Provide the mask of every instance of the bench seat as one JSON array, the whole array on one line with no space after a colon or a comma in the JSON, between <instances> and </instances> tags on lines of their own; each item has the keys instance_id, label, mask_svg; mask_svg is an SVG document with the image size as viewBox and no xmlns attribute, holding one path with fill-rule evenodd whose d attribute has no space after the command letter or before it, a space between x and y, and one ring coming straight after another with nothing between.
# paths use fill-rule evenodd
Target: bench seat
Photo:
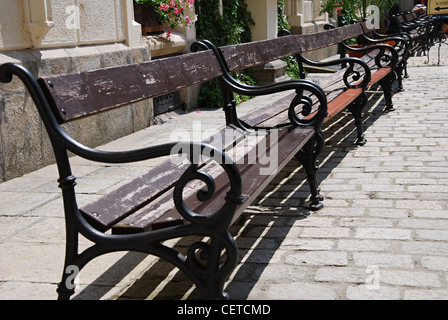
<instances>
[{"instance_id":1,"label":"bench seat","mask_svg":"<svg viewBox=\"0 0 448 320\"><path fill-rule=\"evenodd\" d=\"M250 205L267 185L276 175L276 171L284 167L314 134L314 129L294 129L290 132L284 130L278 134L279 138L271 147L268 137L263 138L260 142L260 136L254 136L246 135L236 142L236 146L226 152L235 162L242 176L244 201L238 207L234 215L233 220L237 219L240 214ZM114 223L112 230L114 234L134 233L160 229L170 226L188 223L178 212L172 202L174 185L153 199L147 207L140 208L132 213L122 220ZM206 214L214 211L222 206L229 187L223 172L217 168L209 168L214 165L209 165L205 172L213 173L213 177L219 187L215 192L215 198L205 204L197 200L195 193L185 195L187 204L194 212ZM279 164L270 170L266 167L270 172L260 173L259 159L253 159L254 163L240 157L247 157L248 148L257 154L257 158L266 154L259 154L259 150L264 147L268 142L268 150L280 149L288 151L278 153L280 157L276 159ZM102 209L101 202L121 203L120 198L115 197L111 199L109 195L98 201L98 207ZM223 130L234 132L244 135L238 128L227 127ZM169 177L174 182L181 175L174 171ZM147 174L154 177L161 171L157 168ZM95 203L83 211L96 212ZM197 190L198 186L192 186L190 190ZM130 186L133 190L135 186L131 181ZM188 166L184 161L181 166ZM108 211L102 213L108 216ZM124 185L123 190L128 188ZM125 199L127 196L124 191Z\"/></svg>"},{"instance_id":2,"label":"bench seat","mask_svg":"<svg viewBox=\"0 0 448 320\"><path fill-rule=\"evenodd\" d=\"M181 224L188 223L177 211L172 200L174 184L188 167L190 163L185 160L167 161L140 177L124 185L80 209L84 216L103 232L111 228L114 234L136 233L160 229ZM290 161L294 156L315 133L312 128L297 128L290 130L286 129L279 131L273 142L269 138L269 134L249 134L233 126L227 126L204 142L211 145L215 142L228 141L225 151L237 165L242 177L244 200L238 207L234 217L235 220L244 210L259 194L274 177L276 173ZM210 164L204 170L209 173L213 171L213 177L220 189L216 190L214 200L205 205L196 199L196 194L188 194L186 202L194 212L212 212L223 205L223 200L229 188L225 174L216 165ZM272 163L265 166L266 172L259 173L264 168L259 166L260 157L270 157L264 153L280 149L287 152L276 152L279 157L274 158L277 163L273 168L268 168ZM247 159L250 149L257 158L251 160ZM198 186L192 186L190 190L197 190Z\"/></svg>"}]
</instances>

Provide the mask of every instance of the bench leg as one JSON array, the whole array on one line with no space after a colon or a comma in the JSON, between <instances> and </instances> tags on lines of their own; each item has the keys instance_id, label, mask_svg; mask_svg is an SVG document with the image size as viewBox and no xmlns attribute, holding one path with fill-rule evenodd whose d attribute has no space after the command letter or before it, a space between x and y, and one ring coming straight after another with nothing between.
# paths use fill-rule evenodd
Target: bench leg
<instances>
[{"instance_id":1,"label":"bench leg","mask_svg":"<svg viewBox=\"0 0 448 320\"><path fill-rule=\"evenodd\" d=\"M75 292L75 288L74 281L76 277L76 272L78 272L79 268L70 263L68 265L67 262L64 266L64 270L61 282L57 285L58 300L70 300L70 298Z\"/></svg>"},{"instance_id":2,"label":"bench leg","mask_svg":"<svg viewBox=\"0 0 448 320\"><path fill-rule=\"evenodd\" d=\"M409 76L407 68L407 60L404 64L403 70L404 68L404 74L403 78L409 78Z\"/></svg>"},{"instance_id":3,"label":"bench leg","mask_svg":"<svg viewBox=\"0 0 448 320\"><path fill-rule=\"evenodd\" d=\"M401 92L404 91L403 84L402 80L403 78L404 62L399 64L396 68L396 73L397 81L398 85L397 92Z\"/></svg>"},{"instance_id":4,"label":"bench leg","mask_svg":"<svg viewBox=\"0 0 448 320\"><path fill-rule=\"evenodd\" d=\"M61 281L58 285L57 291L59 300L69 300L71 296L75 293L75 286L74 282L76 277L79 272L80 268L73 263L77 256L79 235L77 228L77 223L75 219L74 211L76 207L75 192L74 188L76 184L76 180L74 176L68 175L67 177L58 179L59 186L62 190L64 206L65 216L66 243L64 267Z\"/></svg>"},{"instance_id":5,"label":"bench leg","mask_svg":"<svg viewBox=\"0 0 448 320\"><path fill-rule=\"evenodd\" d=\"M317 175L316 175L318 168L317 162L317 158L320 154L323 148L324 142L323 132L318 132L313 139L307 142L307 143L295 156L303 166L306 172L307 176L307 181L309 184L311 193L310 200L309 209L313 211L319 210L323 207L323 203L324 197L320 193L320 189L318 188Z\"/></svg>"},{"instance_id":6,"label":"bench leg","mask_svg":"<svg viewBox=\"0 0 448 320\"><path fill-rule=\"evenodd\" d=\"M357 129L357 139L355 143L362 146L366 144L368 142L367 141L364 136L364 132L362 118L362 111L367 102L367 96L365 92L363 94L347 107L352 114L354 118L356 127Z\"/></svg>"},{"instance_id":7,"label":"bench leg","mask_svg":"<svg viewBox=\"0 0 448 320\"><path fill-rule=\"evenodd\" d=\"M75 282L76 278L85 264L96 256L88 257L86 259L85 255L78 255L79 243L79 233L76 227L76 223L70 223L70 219L67 219L66 226L66 247L64 267L61 282L57 285L58 300L70 300L70 298L75 292L76 286Z\"/></svg>"},{"instance_id":8,"label":"bench leg","mask_svg":"<svg viewBox=\"0 0 448 320\"><path fill-rule=\"evenodd\" d=\"M225 233L212 237L207 243L203 242L197 242L191 245L188 251L187 260L185 267L184 272L190 275L205 299L210 300L221 300L228 299L228 295L223 290L226 281L237 265L238 255L238 249L233 238L229 233Z\"/></svg>"},{"instance_id":9,"label":"bench leg","mask_svg":"<svg viewBox=\"0 0 448 320\"><path fill-rule=\"evenodd\" d=\"M384 110L384 112L396 111L395 110L394 106L393 108L392 97L392 92L391 87L392 81L391 77L394 75L391 73L380 81L379 83L383 90L385 99L386 101L386 106Z\"/></svg>"}]
</instances>

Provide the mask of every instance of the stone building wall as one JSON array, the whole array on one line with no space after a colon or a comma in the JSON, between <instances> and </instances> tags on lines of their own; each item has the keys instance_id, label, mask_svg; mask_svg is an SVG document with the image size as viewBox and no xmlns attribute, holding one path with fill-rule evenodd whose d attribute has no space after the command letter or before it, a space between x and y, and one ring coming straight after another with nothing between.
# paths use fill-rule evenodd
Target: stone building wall
<instances>
[{"instance_id":1,"label":"stone building wall","mask_svg":"<svg viewBox=\"0 0 448 320\"><path fill-rule=\"evenodd\" d=\"M287 0L286 7L286 13L288 17L288 21L292 28L292 34L310 34L323 31L323 28L326 23L333 23L326 13L320 14L321 7L320 4L320 0ZM307 58L319 61L320 60L333 56L337 53L337 46L329 47L304 54Z\"/></svg>"}]
</instances>

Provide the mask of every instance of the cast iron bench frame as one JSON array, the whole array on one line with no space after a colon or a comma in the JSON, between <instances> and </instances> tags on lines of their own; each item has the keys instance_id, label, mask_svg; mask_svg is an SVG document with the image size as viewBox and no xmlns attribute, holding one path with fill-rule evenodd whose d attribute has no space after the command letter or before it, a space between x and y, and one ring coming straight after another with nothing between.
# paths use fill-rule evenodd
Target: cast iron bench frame
<instances>
[{"instance_id":1,"label":"cast iron bench frame","mask_svg":"<svg viewBox=\"0 0 448 320\"><path fill-rule=\"evenodd\" d=\"M409 46L409 51L410 55L414 55L417 51L422 51L425 56L430 47L433 43L434 31L435 26L432 20L425 20L419 19L417 13L413 12L401 12L397 14L392 16L393 21L400 30L396 33L390 33L390 35L395 35L399 36L404 37L408 40Z\"/></svg>"},{"instance_id":2,"label":"cast iron bench frame","mask_svg":"<svg viewBox=\"0 0 448 320\"><path fill-rule=\"evenodd\" d=\"M390 64L395 66L390 69L391 79L389 79L389 89L385 87L386 83L380 81L383 79L379 79L370 83L369 86L377 82L381 85L385 94L386 101L386 106L385 111L394 111L392 100L392 90L391 86L394 80L397 80L398 84L397 92L404 91L402 79L408 77L407 68L407 61L409 57L410 47L410 43L408 39L405 35L387 35L381 34L372 29L368 29L365 23L360 23L357 21L352 21L352 22L360 32L359 27L361 25L363 33L359 33L357 36L357 42L365 47L357 48L351 47L343 42L339 43L338 51L341 57L345 57L350 52L361 52L362 54L361 60L366 61L372 70L385 67L387 66L376 61L377 57L384 54L380 51L372 51L371 49L373 45L388 45L394 48L397 55L392 58L394 62ZM330 24L325 24L324 29L333 29L337 27Z\"/></svg>"},{"instance_id":3,"label":"cast iron bench frame","mask_svg":"<svg viewBox=\"0 0 448 320\"><path fill-rule=\"evenodd\" d=\"M389 45L377 43L367 47L352 50L362 52L370 52L360 59L342 56L338 59L329 60L324 62L311 60L304 57L303 53L340 44L349 39L363 35L368 28L365 22L346 26L335 28L329 25L326 31L309 35L292 35L289 31L279 30L279 36L292 39L297 43L295 49L290 50L290 55L295 56L299 66L300 78L305 78L304 64L317 67L324 67L341 65L341 69L335 73L321 79L317 82L325 92L329 103L328 108L328 115L324 121L326 122L347 108L353 116L357 132L356 144L363 146L366 142L362 120L362 113L367 101L366 89L378 82L382 87L386 103L385 111L394 111L392 100L392 83L396 77L395 69L399 60L399 55L396 49Z\"/></svg>"},{"instance_id":4,"label":"cast iron bench frame","mask_svg":"<svg viewBox=\"0 0 448 320\"><path fill-rule=\"evenodd\" d=\"M312 197L310 208L316 211L322 207L315 171L316 158L323 146L319 133L321 124L327 113L327 102L323 91L315 84L306 80L294 80L262 87L248 87L234 82L233 87L240 93L255 96L291 90L298 92L289 109L289 123L270 130L245 130L229 124L204 142L175 142L141 149L109 152L87 147L71 136L61 125L65 123L164 94L219 77L227 78L211 50L135 64L63 75L46 76L36 79L26 68L9 62L0 66L0 82L9 83L15 75L22 81L35 104L51 141L59 173L59 186L62 191L66 233L66 254L62 277L57 290L59 299L69 299L75 291L73 267L80 271L89 261L103 254L119 251L137 251L151 254L169 261L185 273L207 299L225 299L224 284L238 263L238 250L229 227L284 166L295 156L307 170ZM183 153L184 159L169 160L129 183L119 187L97 200L81 208L77 205L76 182L70 163L70 153L95 162L106 163L128 163ZM203 238L191 244L185 255L165 244L165 240L198 235ZM312 97L318 100L318 110L304 121L295 113L299 104L307 105ZM264 165L259 159L274 150L278 150L277 165L271 173L259 174ZM79 252L79 235L93 242L91 246ZM261 148L255 160L249 161L252 149Z\"/></svg>"}]
</instances>

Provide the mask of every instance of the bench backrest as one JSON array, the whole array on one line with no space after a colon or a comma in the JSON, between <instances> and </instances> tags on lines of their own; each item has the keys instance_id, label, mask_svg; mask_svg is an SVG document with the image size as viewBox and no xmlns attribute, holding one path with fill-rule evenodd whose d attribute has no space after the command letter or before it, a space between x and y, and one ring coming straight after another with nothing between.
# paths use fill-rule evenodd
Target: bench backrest
<instances>
[{"instance_id":1,"label":"bench backrest","mask_svg":"<svg viewBox=\"0 0 448 320\"><path fill-rule=\"evenodd\" d=\"M404 16L402 15L397 15L396 17L396 21L397 20L399 24L401 24L405 22L406 22Z\"/></svg>"},{"instance_id":2,"label":"bench backrest","mask_svg":"<svg viewBox=\"0 0 448 320\"><path fill-rule=\"evenodd\" d=\"M211 51L199 52L141 63L71 74L47 76L40 78L38 81L49 103L59 122L63 123L103 111L155 97L219 77L221 73L219 66Z\"/></svg>"},{"instance_id":3,"label":"bench backrest","mask_svg":"<svg viewBox=\"0 0 448 320\"><path fill-rule=\"evenodd\" d=\"M406 13L404 16L404 18L406 21L407 22L411 22L418 17L416 16L418 15L413 16L415 15L411 12L410 13Z\"/></svg>"},{"instance_id":4,"label":"bench backrest","mask_svg":"<svg viewBox=\"0 0 448 320\"><path fill-rule=\"evenodd\" d=\"M286 36L274 39L258 41L244 44L233 45L219 48L224 56L230 71L240 70L244 68L257 66L268 62L304 52L311 51L331 46L360 35L366 32L371 31L365 23L357 23L313 34L295 35Z\"/></svg>"},{"instance_id":5,"label":"bench backrest","mask_svg":"<svg viewBox=\"0 0 448 320\"><path fill-rule=\"evenodd\" d=\"M64 123L100 112L158 96L186 87L211 80L222 75L220 67L212 51L208 50L199 52L141 63L103 69L70 74L47 76L42 77L38 81L59 123ZM361 34L367 28L365 24L358 23L314 34L285 36L274 39L228 46L220 48L231 71L249 68L302 52L310 51L334 45Z\"/></svg>"}]
</instances>

